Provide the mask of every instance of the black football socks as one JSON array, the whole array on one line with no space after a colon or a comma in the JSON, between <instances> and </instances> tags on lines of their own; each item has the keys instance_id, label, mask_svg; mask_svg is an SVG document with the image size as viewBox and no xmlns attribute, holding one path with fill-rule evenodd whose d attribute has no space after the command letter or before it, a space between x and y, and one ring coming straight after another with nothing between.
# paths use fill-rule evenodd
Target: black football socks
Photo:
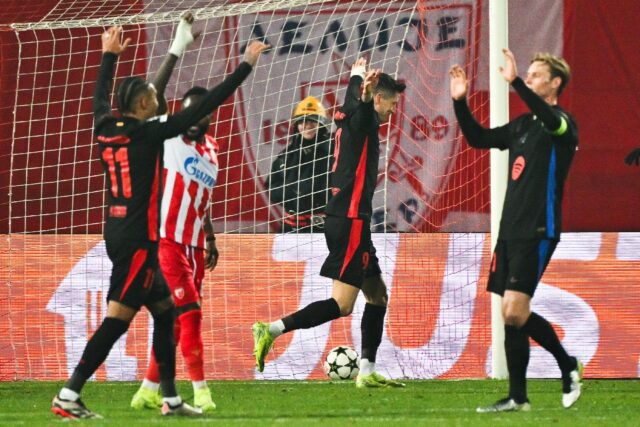
<instances>
[{"instance_id":1,"label":"black football socks","mask_svg":"<svg viewBox=\"0 0 640 427\"><path fill-rule=\"evenodd\" d=\"M515 326L505 325L505 347L507 366L509 374L509 395L516 403L521 404L527 402L526 373L529 361L530 353L529 337L525 332Z\"/></svg>"},{"instance_id":2,"label":"black football socks","mask_svg":"<svg viewBox=\"0 0 640 427\"><path fill-rule=\"evenodd\" d=\"M335 299L331 298L330 299L313 302L302 309L282 319L285 327L284 332L288 332L292 330L311 328L322 324L340 317L340 309L338 304Z\"/></svg>"},{"instance_id":3,"label":"black football socks","mask_svg":"<svg viewBox=\"0 0 640 427\"><path fill-rule=\"evenodd\" d=\"M551 324L541 316L534 312L532 312L526 323L520 329L537 342L541 346L552 354L555 358L563 374L566 374L576 368L576 362L575 358L569 356L564 348Z\"/></svg>"},{"instance_id":4,"label":"black football socks","mask_svg":"<svg viewBox=\"0 0 640 427\"><path fill-rule=\"evenodd\" d=\"M361 323L362 345L362 352L361 359L367 359L373 363L376 359L376 354L381 342L384 324L385 315L387 310L386 306L380 306L366 303Z\"/></svg>"}]
</instances>

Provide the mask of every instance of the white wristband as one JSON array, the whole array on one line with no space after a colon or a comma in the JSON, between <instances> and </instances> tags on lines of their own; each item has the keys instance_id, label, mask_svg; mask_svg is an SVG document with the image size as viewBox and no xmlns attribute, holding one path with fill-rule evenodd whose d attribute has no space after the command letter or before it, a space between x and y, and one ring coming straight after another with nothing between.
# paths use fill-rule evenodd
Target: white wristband
<instances>
[{"instance_id":1,"label":"white wristband","mask_svg":"<svg viewBox=\"0 0 640 427\"><path fill-rule=\"evenodd\" d=\"M351 77L356 76L360 76L364 81L366 71L366 67L364 66L359 66L351 69Z\"/></svg>"},{"instance_id":2,"label":"white wristband","mask_svg":"<svg viewBox=\"0 0 640 427\"><path fill-rule=\"evenodd\" d=\"M194 39L191 30L192 24L190 24L182 18L177 28L176 34L174 39L168 52L178 57L179 57L183 54L187 47Z\"/></svg>"}]
</instances>

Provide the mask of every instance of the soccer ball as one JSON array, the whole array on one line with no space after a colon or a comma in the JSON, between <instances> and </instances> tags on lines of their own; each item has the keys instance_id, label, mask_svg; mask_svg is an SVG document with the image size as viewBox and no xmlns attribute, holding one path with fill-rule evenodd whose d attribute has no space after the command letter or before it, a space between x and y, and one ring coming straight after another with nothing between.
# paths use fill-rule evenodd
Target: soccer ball
<instances>
[{"instance_id":1,"label":"soccer ball","mask_svg":"<svg viewBox=\"0 0 640 427\"><path fill-rule=\"evenodd\" d=\"M331 379L338 380L342 380L353 379L358 375L360 358L357 352L353 348L345 346L338 346L329 351L323 365L324 371Z\"/></svg>"}]
</instances>

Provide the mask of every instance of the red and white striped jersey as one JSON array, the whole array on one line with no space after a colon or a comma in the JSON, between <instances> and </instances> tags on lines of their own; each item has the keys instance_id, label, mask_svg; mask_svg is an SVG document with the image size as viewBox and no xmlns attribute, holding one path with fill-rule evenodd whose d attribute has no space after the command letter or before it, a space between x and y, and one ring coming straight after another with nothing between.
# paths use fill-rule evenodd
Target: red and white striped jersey
<instances>
[{"instance_id":1,"label":"red and white striped jersey","mask_svg":"<svg viewBox=\"0 0 640 427\"><path fill-rule=\"evenodd\" d=\"M160 236L188 246L205 248L205 234L202 228L205 214L209 208L211 192L216 182L218 170L218 143L211 137L206 134L204 143L199 144L183 136L178 136L164 141L164 153L163 194L161 208L161 215Z\"/></svg>"}]
</instances>

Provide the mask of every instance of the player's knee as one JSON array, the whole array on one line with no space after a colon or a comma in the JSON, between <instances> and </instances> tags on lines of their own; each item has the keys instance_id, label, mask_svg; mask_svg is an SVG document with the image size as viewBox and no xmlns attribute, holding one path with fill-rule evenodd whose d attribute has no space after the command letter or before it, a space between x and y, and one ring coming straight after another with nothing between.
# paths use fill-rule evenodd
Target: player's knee
<instances>
[{"instance_id":1,"label":"player's knee","mask_svg":"<svg viewBox=\"0 0 640 427\"><path fill-rule=\"evenodd\" d=\"M343 317L349 316L352 313L354 308L354 304L352 303L343 302L337 301L340 309L340 316Z\"/></svg>"},{"instance_id":2,"label":"player's knee","mask_svg":"<svg viewBox=\"0 0 640 427\"><path fill-rule=\"evenodd\" d=\"M512 309L507 308L504 312L504 319L505 325L512 326L519 328L523 326L526 321L528 316L520 310Z\"/></svg>"},{"instance_id":3,"label":"player's knee","mask_svg":"<svg viewBox=\"0 0 640 427\"><path fill-rule=\"evenodd\" d=\"M199 337L201 335L202 313L200 309L189 310L189 311L178 314L178 323L180 326L182 336L183 335L186 337L191 337L195 336Z\"/></svg>"},{"instance_id":4,"label":"player's knee","mask_svg":"<svg viewBox=\"0 0 640 427\"><path fill-rule=\"evenodd\" d=\"M175 322L176 314L175 307L173 304L168 307L170 308L160 311L152 312L152 316L154 320L154 331L163 331L159 333L164 333L168 331L173 331Z\"/></svg>"},{"instance_id":5,"label":"player's knee","mask_svg":"<svg viewBox=\"0 0 640 427\"><path fill-rule=\"evenodd\" d=\"M388 295L386 286L384 282L380 276L377 276L366 279L362 289L367 303L380 306L386 306L388 302Z\"/></svg>"},{"instance_id":6,"label":"player's knee","mask_svg":"<svg viewBox=\"0 0 640 427\"><path fill-rule=\"evenodd\" d=\"M166 299L152 303L147 305L147 307L152 316L160 315L161 313L169 311L175 311L175 305L172 298L168 297Z\"/></svg>"},{"instance_id":7,"label":"player's knee","mask_svg":"<svg viewBox=\"0 0 640 427\"><path fill-rule=\"evenodd\" d=\"M365 299L367 303L378 306L387 306L388 302L388 295L385 288L369 294L365 294Z\"/></svg>"}]
</instances>

